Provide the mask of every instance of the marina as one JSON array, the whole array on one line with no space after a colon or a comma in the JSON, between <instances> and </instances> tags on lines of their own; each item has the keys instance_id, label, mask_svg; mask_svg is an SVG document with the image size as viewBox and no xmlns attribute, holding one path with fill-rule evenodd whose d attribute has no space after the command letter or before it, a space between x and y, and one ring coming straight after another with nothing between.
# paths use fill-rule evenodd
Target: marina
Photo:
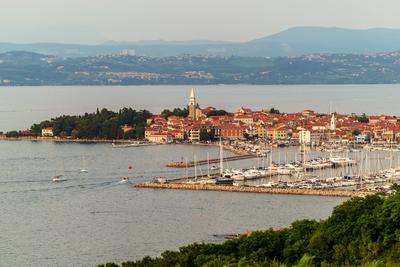
<instances>
[{"instance_id":1,"label":"marina","mask_svg":"<svg viewBox=\"0 0 400 267\"><path fill-rule=\"evenodd\" d=\"M319 149L307 148L303 146L290 148L290 154L287 149L277 148L269 150L269 154L260 157L255 154L248 153L256 158L257 166L249 168L232 168L227 166L228 162L223 155L224 148L231 147L234 151L238 149L220 141L219 150L220 158L210 160L207 153L207 160L188 162L181 161L179 166L186 169L186 177L169 179L157 178L150 181L138 183L135 187L142 188L197 190L261 193L288 194L326 196L362 196L377 192L390 193L392 184L400 181L400 157L395 149L386 150L372 149L370 145L355 149L349 147L331 148ZM194 169L194 176L188 177L189 169ZM206 170L198 169L201 165L208 165ZM252 145L247 144L248 150L253 150ZM283 160L281 156L282 151L286 151ZM219 168L211 164L219 163Z\"/></svg>"}]
</instances>

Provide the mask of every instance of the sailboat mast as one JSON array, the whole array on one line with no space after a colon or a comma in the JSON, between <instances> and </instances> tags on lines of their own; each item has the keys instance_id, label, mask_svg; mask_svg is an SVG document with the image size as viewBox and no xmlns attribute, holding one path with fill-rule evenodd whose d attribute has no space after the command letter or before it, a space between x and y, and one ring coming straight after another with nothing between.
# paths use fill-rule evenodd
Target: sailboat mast
<instances>
[{"instance_id":1,"label":"sailboat mast","mask_svg":"<svg viewBox=\"0 0 400 267\"><path fill-rule=\"evenodd\" d=\"M195 179L197 179L197 168L196 155L194 155L194 167L195 175Z\"/></svg>"},{"instance_id":2,"label":"sailboat mast","mask_svg":"<svg viewBox=\"0 0 400 267\"><path fill-rule=\"evenodd\" d=\"M207 152L207 172L209 178L210 176L210 172L209 157L209 152Z\"/></svg>"},{"instance_id":3,"label":"sailboat mast","mask_svg":"<svg viewBox=\"0 0 400 267\"><path fill-rule=\"evenodd\" d=\"M223 150L222 143L222 139L220 136L220 156L219 154L220 158L220 173L222 176L223 172Z\"/></svg>"},{"instance_id":4,"label":"sailboat mast","mask_svg":"<svg viewBox=\"0 0 400 267\"><path fill-rule=\"evenodd\" d=\"M189 178L188 169L188 160L189 159L185 158L186 164L186 178L188 179Z\"/></svg>"}]
</instances>

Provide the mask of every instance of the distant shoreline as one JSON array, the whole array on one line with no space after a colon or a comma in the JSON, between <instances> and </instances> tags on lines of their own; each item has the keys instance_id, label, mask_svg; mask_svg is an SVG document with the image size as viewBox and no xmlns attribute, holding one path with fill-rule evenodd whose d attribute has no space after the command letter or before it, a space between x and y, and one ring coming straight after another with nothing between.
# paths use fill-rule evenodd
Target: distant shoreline
<instances>
[{"instance_id":1,"label":"distant shoreline","mask_svg":"<svg viewBox=\"0 0 400 267\"><path fill-rule=\"evenodd\" d=\"M383 83L379 82L375 83L157 83L135 84L20 84L14 85L0 84L0 88L13 88L32 87L36 88L43 87L74 87L78 86L83 87L135 87L168 86L195 86L200 88L202 86L260 86L321 86L325 85L334 86L356 86L391 85L400 85L400 81L398 82L391 82Z\"/></svg>"},{"instance_id":2,"label":"distant shoreline","mask_svg":"<svg viewBox=\"0 0 400 267\"><path fill-rule=\"evenodd\" d=\"M61 138L39 137L10 137L0 136L0 141L22 141L43 142L52 142L73 143L127 143L144 142L141 140L119 139L81 139Z\"/></svg>"}]
</instances>

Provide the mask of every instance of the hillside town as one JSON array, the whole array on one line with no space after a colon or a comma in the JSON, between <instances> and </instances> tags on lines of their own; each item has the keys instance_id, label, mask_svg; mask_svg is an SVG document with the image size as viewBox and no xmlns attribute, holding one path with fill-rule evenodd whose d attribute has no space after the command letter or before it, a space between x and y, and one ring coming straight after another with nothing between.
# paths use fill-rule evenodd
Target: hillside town
<instances>
[{"instance_id":1,"label":"hillside town","mask_svg":"<svg viewBox=\"0 0 400 267\"><path fill-rule=\"evenodd\" d=\"M213 115L219 113L216 107L210 107L200 108L195 95L195 90L191 88L188 106L188 117L154 115L148 119L145 131L145 137L148 141L157 143L162 142L185 141L195 142L213 140L220 137L225 140L240 140L256 138L267 140L272 143L280 145L293 143L317 146L326 143L398 143L400 139L400 121L397 117L384 115L378 116L373 116L350 114L340 114L336 113L324 114L307 109L297 113L281 113L275 109L253 110L249 108L241 107L236 111L232 113L225 112L225 115Z\"/></svg>"}]
</instances>

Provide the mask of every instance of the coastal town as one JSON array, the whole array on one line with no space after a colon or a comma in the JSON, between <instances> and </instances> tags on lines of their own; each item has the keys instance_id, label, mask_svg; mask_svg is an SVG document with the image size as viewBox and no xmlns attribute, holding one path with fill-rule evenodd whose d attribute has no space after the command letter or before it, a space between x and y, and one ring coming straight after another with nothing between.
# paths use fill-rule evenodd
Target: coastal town
<instances>
[{"instance_id":1,"label":"coastal town","mask_svg":"<svg viewBox=\"0 0 400 267\"><path fill-rule=\"evenodd\" d=\"M242 140L258 138L266 140L277 145L298 144L317 146L329 143L370 143L391 144L400 142L400 119L396 117L383 115L379 116L373 116L350 114L340 114L336 113L324 114L309 110L296 113L281 113L274 108L258 110L253 110L249 108L241 107L235 112L231 113L219 110L215 107L200 108L195 95L195 90L191 88L188 106L188 117L155 115L148 119L144 137L151 142L166 142L183 141L198 142L221 137L226 140Z\"/></svg>"},{"instance_id":2,"label":"coastal town","mask_svg":"<svg viewBox=\"0 0 400 267\"><path fill-rule=\"evenodd\" d=\"M160 114L154 115L150 113L141 116L144 125L142 136L131 133L138 130L138 125L128 124L116 125L119 129L120 134L110 138L80 136L77 129L70 129L67 133L65 129L57 130L51 121L46 121L34 132L33 127L27 130L13 131L6 133L0 132L0 139L19 137L34 138L38 140L56 141L99 142L131 142L136 141L156 143L191 142L191 143L216 141L220 139L234 141L263 140L276 146L297 145L303 144L309 146L322 146L328 144L361 144L394 145L400 143L400 118L386 115L344 114L333 112L326 114L307 109L296 113L284 113L275 108L253 110L242 106L233 112L222 110L212 106L200 107L193 88L191 88L187 107L182 109L178 108L173 111L165 110ZM72 124L67 128L73 128Z\"/></svg>"}]
</instances>

